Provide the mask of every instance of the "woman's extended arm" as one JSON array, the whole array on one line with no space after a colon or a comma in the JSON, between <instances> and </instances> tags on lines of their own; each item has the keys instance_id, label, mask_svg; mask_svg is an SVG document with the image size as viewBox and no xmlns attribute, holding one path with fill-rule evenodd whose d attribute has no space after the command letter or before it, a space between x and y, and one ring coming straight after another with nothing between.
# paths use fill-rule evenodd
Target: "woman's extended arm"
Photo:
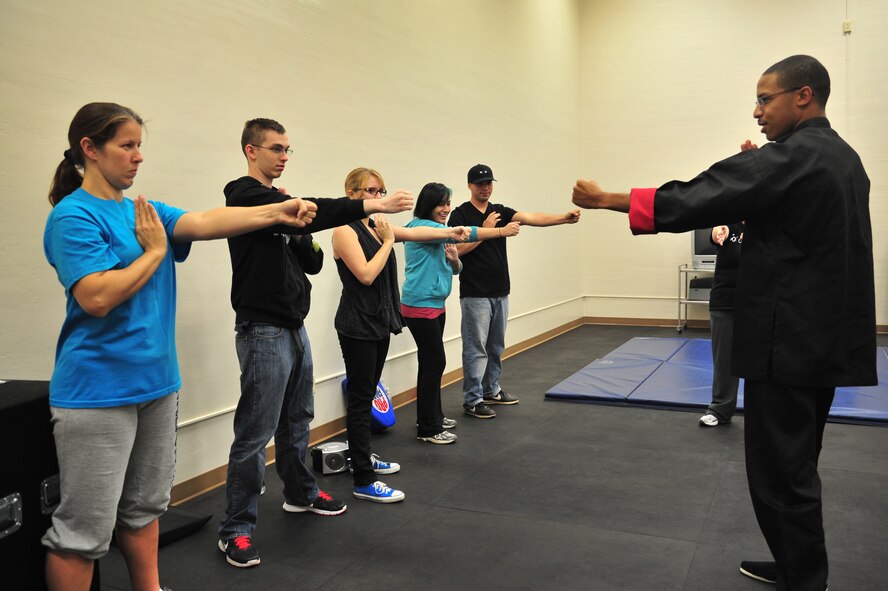
<instances>
[{"instance_id":1,"label":"woman's extended arm","mask_svg":"<svg viewBox=\"0 0 888 591\"><path fill-rule=\"evenodd\" d=\"M279 203L252 207L224 207L198 212L188 212L181 216L174 227L173 239L178 242L185 242L223 238L239 235L273 225L282 224L298 227L305 227L315 216L317 205L309 201L296 198Z\"/></svg>"},{"instance_id":2,"label":"woman's extended arm","mask_svg":"<svg viewBox=\"0 0 888 591\"><path fill-rule=\"evenodd\" d=\"M463 242L469 238L471 231L467 226L443 227L418 226L409 228L398 226L391 226L396 242L413 241L413 242L452 241Z\"/></svg>"}]
</instances>

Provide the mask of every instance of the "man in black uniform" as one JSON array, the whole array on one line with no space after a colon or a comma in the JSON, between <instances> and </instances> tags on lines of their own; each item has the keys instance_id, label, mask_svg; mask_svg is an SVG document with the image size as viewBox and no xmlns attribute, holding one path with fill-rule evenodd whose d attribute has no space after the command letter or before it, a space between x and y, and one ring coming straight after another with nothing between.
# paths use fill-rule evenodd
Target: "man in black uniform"
<instances>
[{"instance_id":1,"label":"man in black uniform","mask_svg":"<svg viewBox=\"0 0 888 591\"><path fill-rule=\"evenodd\" d=\"M275 441L276 469L284 484L284 511L336 515L344 512L347 506L319 489L313 472L304 464L313 413L313 362L304 320L309 310L311 285L305 274L319 271L323 255L309 233L353 222L376 212L395 213L412 208L412 194L400 191L386 198L383 191L382 198L366 200L338 199L308 199L318 204L314 222L300 234L289 227L276 226L228 239L233 274L230 300L236 313L236 346L241 372L241 393L234 419L235 438L230 451L226 484L227 510L219 530L219 546L231 565L250 568L260 563L258 551L251 541L258 517L258 501L265 473L265 447L273 435ZM280 202L290 198L283 189L274 188L273 181L281 176L292 151L284 127L274 120L258 118L245 123L241 143L248 165L248 175L230 182L224 189L227 206L254 206Z\"/></svg>"},{"instance_id":2,"label":"man in black uniform","mask_svg":"<svg viewBox=\"0 0 888 591\"><path fill-rule=\"evenodd\" d=\"M757 520L774 558L775 563L741 563L741 572L784 589L825 590L828 570L822 519L821 486L817 468L826 418L837 386L876 385L876 346L872 235L868 204L870 183L857 153L832 130L824 112L831 87L826 69L812 56L789 56L764 72L758 82L754 116L770 143L756 150L748 139L740 153L718 163L689 182L672 181L656 189L634 189L629 193L605 193L594 181L578 180L572 199L579 206L628 212L633 233L680 232L722 223L746 221L735 307L733 373L745 379L745 440L748 483Z\"/></svg>"}]
</instances>

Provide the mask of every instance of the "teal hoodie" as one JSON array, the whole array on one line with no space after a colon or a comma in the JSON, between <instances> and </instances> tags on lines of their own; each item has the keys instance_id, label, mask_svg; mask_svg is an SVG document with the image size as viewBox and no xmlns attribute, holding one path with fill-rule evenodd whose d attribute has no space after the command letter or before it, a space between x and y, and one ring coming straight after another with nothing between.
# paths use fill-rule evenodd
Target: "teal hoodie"
<instances>
[{"instance_id":1,"label":"teal hoodie","mask_svg":"<svg viewBox=\"0 0 888 591\"><path fill-rule=\"evenodd\" d=\"M451 292L453 271L445 256L444 244L456 242L450 239L430 242L405 242L405 279L400 302L411 307L444 308L445 301ZM405 227L415 227L450 228L429 219L413 218ZM477 241L477 227L472 226L469 242Z\"/></svg>"}]
</instances>

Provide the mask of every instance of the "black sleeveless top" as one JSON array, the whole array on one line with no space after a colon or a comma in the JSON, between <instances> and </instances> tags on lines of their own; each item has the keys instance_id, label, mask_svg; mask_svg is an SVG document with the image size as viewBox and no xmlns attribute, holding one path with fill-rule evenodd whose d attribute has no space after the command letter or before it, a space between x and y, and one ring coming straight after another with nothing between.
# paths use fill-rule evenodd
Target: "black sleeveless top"
<instances>
[{"instance_id":1,"label":"black sleeveless top","mask_svg":"<svg viewBox=\"0 0 888 591\"><path fill-rule=\"evenodd\" d=\"M338 332L348 337L361 340L383 340L391 334L399 334L405 323L400 312L400 297L397 278L397 265L394 252L392 250L382 271L369 286L363 284L355 277L341 258L336 260L337 269L343 285L339 306L335 315L334 326ZM368 228L360 220L347 225L356 233L365 256L368 261L379 251L382 245ZM371 227L375 227L374 222L370 220Z\"/></svg>"}]
</instances>

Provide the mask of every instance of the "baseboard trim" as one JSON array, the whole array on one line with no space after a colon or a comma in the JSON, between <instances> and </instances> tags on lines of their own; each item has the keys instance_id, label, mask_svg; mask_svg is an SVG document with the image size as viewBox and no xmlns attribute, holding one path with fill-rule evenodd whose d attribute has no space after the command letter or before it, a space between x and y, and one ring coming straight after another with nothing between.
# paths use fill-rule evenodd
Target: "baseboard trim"
<instances>
[{"instance_id":1,"label":"baseboard trim","mask_svg":"<svg viewBox=\"0 0 888 591\"><path fill-rule=\"evenodd\" d=\"M505 359L532 348L583 325L606 325L670 327L676 326L676 319L658 319L593 317L585 316L506 348L503 355ZM177 484L172 489L172 505L176 505L224 485L227 473L227 465L222 465L200 475ZM313 446L346 432L345 417L341 417L311 429L309 446ZM415 387L392 396L393 406L397 409L415 401L416 397ZM462 368L444 374L442 378L442 387L448 386L462 379ZM688 328L708 328L709 324L707 320L688 320ZM274 462L275 454L273 445L266 449L268 466ZM888 325L877 325L878 334L888 334Z\"/></svg>"}]
</instances>

